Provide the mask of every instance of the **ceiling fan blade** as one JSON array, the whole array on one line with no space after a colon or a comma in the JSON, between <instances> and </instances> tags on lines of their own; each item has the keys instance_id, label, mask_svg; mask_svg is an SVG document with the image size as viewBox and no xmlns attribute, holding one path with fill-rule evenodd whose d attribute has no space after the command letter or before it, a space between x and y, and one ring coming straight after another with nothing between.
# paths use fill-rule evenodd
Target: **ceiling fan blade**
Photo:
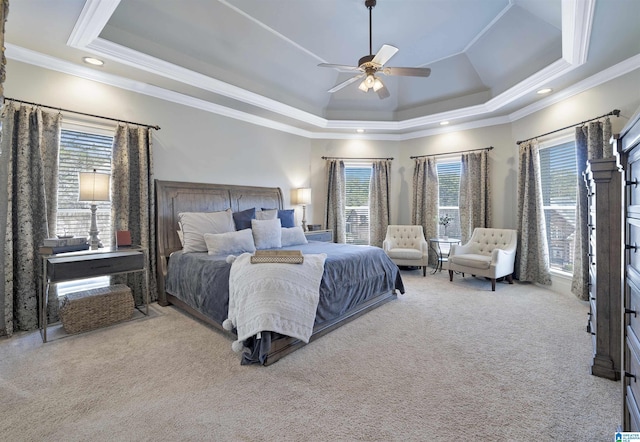
<instances>
[{"instance_id":1,"label":"ceiling fan blade","mask_svg":"<svg viewBox=\"0 0 640 442\"><path fill-rule=\"evenodd\" d=\"M424 68L402 67L386 67L381 71L386 75L405 76L409 76L428 77L431 72L431 68Z\"/></svg>"},{"instance_id":2,"label":"ceiling fan blade","mask_svg":"<svg viewBox=\"0 0 640 442\"><path fill-rule=\"evenodd\" d=\"M388 90L384 85L383 87L379 89L376 91L380 99L385 99L389 97L390 95L389 91Z\"/></svg>"},{"instance_id":3,"label":"ceiling fan blade","mask_svg":"<svg viewBox=\"0 0 640 442\"><path fill-rule=\"evenodd\" d=\"M382 46L373 59L372 62L381 66L383 65L392 57L398 52L398 48L386 44Z\"/></svg>"},{"instance_id":4,"label":"ceiling fan blade","mask_svg":"<svg viewBox=\"0 0 640 442\"><path fill-rule=\"evenodd\" d=\"M338 84L327 92L331 93L335 92L353 83L364 76L366 74L362 73L364 74L357 75L346 80Z\"/></svg>"},{"instance_id":5,"label":"ceiling fan blade","mask_svg":"<svg viewBox=\"0 0 640 442\"><path fill-rule=\"evenodd\" d=\"M338 69L336 70L341 71L350 72L359 70L359 67L353 66L342 65L336 64L322 63L317 65L320 67L324 67Z\"/></svg>"}]
</instances>

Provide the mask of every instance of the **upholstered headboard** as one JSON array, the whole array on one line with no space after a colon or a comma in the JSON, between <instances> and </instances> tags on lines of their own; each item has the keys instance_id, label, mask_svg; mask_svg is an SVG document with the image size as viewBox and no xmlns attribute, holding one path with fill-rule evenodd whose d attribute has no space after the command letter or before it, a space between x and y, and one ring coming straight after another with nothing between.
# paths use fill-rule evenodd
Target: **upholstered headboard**
<instances>
[{"instance_id":1,"label":"upholstered headboard","mask_svg":"<svg viewBox=\"0 0 640 442\"><path fill-rule=\"evenodd\" d=\"M158 302L166 305L166 298L164 282L166 275L168 258L172 252L182 248L177 233L179 212L208 212L225 210L231 208L234 212L252 208L283 208L283 198L281 189L276 187L259 187L232 185L182 182L155 180L156 208L157 262Z\"/></svg>"}]
</instances>

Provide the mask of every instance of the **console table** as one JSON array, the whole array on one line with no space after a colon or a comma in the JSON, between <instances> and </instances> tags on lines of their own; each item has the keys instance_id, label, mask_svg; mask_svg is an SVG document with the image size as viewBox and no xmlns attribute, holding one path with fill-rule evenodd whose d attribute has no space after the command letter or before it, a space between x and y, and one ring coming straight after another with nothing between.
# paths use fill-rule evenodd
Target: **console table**
<instances>
[{"instance_id":1,"label":"console table","mask_svg":"<svg viewBox=\"0 0 640 442\"><path fill-rule=\"evenodd\" d=\"M147 266L147 248L131 247L129 248L106 248L42 256L42 286L39 298L39 311L40 329L43 342L47 342L47 310L49 290L50 286L57 283L100 276L107 276L137 272L144 272L144 312L137 307L143 314L148 315L149 301L149 274Z\"/></svg>"}]
</instances>

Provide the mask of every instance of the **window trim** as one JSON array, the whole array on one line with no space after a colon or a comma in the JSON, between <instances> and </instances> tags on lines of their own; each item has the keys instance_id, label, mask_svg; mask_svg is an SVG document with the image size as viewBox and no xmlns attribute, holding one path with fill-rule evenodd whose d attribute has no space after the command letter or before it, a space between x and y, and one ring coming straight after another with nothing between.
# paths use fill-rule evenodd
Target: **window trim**
<instances>
[{"instance_id":1,"label":"window trim","mask_svg":"<svg viewBox=\"0 0 640 442\"><path fill-rule=\"evenodd\" d=\"M441 215L440 212L442 210L457 210L458 216L458 225L460 222L460 209L459 192L458 188L458 206L440 206L440 181L439 179L438 200L438 214L437 235L441 237L440 232L441 227L444 229L440 224L439 221ZM459 165L460 171L459 180L462 176L461 163L462 155L449 155L444 158L440 158L436 159L436 171L438 175L438 180L440 177L437 168L438 164L451 164L455 163ZM447 231L447 236L451 235Z\"/></svg>"},{"instance_id":2,"label":"window trim","mask_svg":"<svg viewBox=\"0 0 640 442\"><path fill-rule=\"evenodd\" d=\"M99 122L83 120L76 118L68 118L64 115L61 125L61 130L66 130L80 132L84 132L104 136L115 137L117 126L115 125L104 122Z\"/></svg>"},{"instance_id":3,"label":"window trim","mask_svg":"<svg viewBox=\"0 0 640 442\"><path fill-rule=\"evenodd\" d=\"M370 181L373 173L373 162L366 160L350 160L344 162L345 172L345 176L346 174L346 169L367 169L370 173L369 179ZM370 199L370 194L367 194L367 222L368 226L367 231L367 244L370 244L371 239L369 235L371 218L370 217L371 212ZM346 208L346 200L345 203L345 222L348 217ZM345 194L346 192L346 177L345 178ZM351 244L361 244L356 242L357 243L348 243Z\"/></svg>"},{"instance_id":4,"label":"window trim","mask_svg":"<svg viewBox=\"0 0 640 442\"><path fill-rule=\"evenodd\" d=\"M91 122L78 119L68 119L64 116L61 125L61 131L67 131L80 132L88 134L115 138L116 125L99 124L95 122ZM110 276L99 276L70 281L61 282L56 285L56 293L59 298L67 294L75 292L81 289L83 290L109 286L110 284Z\"/></svg>"},{"instance_id":5,"label":"window trim","mask_svg":"<svg viewBox=\"0 0 640 442\"><path fill-rule=\"evenodd\" d=\"M539 151L559 146L563 144L574 142L575 144L575 136L574 132L567 132L558 134L550 138L538 142L538 149ZM551 274L560 277L569 279L573 279L573 272L570 272L556 268L550 266L549 270ZM549 244L547 244L547 248L549 248Z\"/></svg>"}]
</instances>

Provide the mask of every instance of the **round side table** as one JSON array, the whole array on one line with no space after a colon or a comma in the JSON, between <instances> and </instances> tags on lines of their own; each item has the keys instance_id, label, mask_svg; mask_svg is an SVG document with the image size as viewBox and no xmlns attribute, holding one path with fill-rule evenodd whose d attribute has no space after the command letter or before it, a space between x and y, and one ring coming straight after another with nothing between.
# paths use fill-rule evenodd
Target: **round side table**
<instances>
[{"instance_id":1,"label":"round side table","mask_svg":"<svg viewBox=\"0 0 640 442\"><path fill-rule=\"evenodd\" d=\"M436 255L437 260L436 265L432 273L433 275L438 271L442 271L442 264L448 260L449 251L452 244L460 244L461 240L456 238L444 237L439 238L431 238L429 241L429 245Z\"/></svg>"}]
</instances>

